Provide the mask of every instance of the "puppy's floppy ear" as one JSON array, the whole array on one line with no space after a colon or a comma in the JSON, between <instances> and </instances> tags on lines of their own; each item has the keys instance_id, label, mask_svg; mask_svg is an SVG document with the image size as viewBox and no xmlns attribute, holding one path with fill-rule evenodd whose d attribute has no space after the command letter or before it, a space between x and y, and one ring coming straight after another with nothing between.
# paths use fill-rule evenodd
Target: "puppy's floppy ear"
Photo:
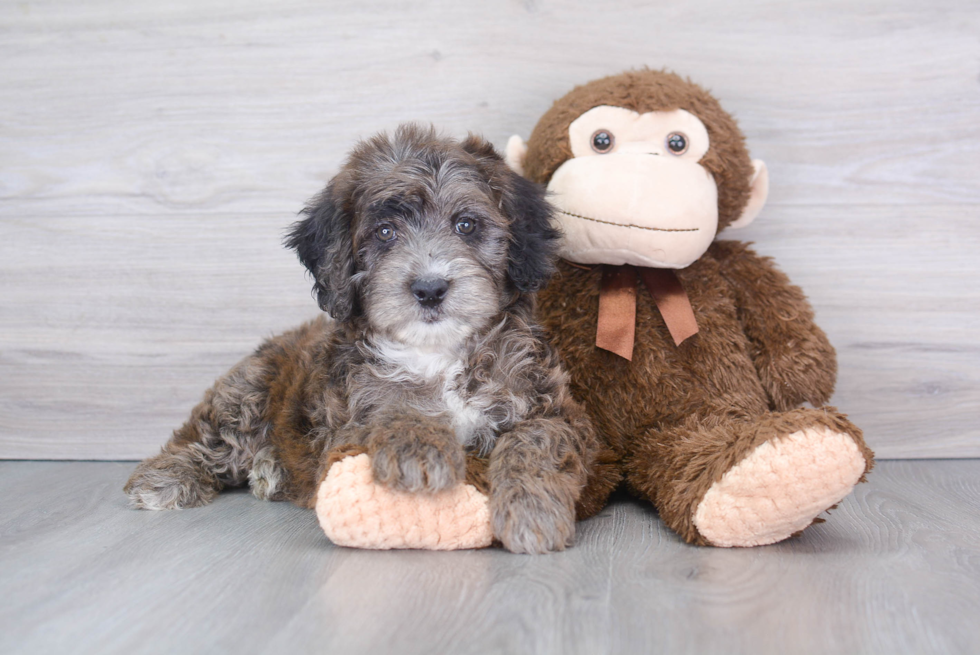
<instances>
[{"instance_id":1,"label":"puppy's floppy ear","mask_svg":"<svg viewBox=\"0 0 980 655\"><path fill-rule=\"evenodd\" d=\"M561 233L553 220L554 209L545 198L545 188L515 173L489 143L478 136L471 135L462 143L463 149L475 156L487 168L491 186L499 196L500 208L511 221L511 241L509 252L508 275L515 287L522 292L533 292L544 286L554 271Z\"/></svg>"},{"instance_id":2,"label":"puppy's floppy ear","mask_svg":"<svg viewBox=\"0 0 980 655\"><path fill-rule=\"evenodd\" d=\"M553 220L553 207L545 200L545 188L517 174L504 164L506 183L503 188L502 209L512 220L511 244L508 271L513 282L520 291L533 292L546 285L549 279L554 272L561 234Z\"/></svg>"},{"instance_id":3,"label":"puppy's floppy ear","mask_svg":"<svg viewBox=\"0 0 980 655\"><path fill-rule=\"evenodd\" d=\"M284 240L286 246L295 250L301 262L311 273L314 279L313 289L320 308L337 321L345 322L350 320L358 310L355 285L352 280L355 270L353 244L351 236L352 218L346 196L341 190L342 182L339 175L331 181L323 192L313 199L301 213L304 218L292 225Z\"/></svg>"}]
</instances>

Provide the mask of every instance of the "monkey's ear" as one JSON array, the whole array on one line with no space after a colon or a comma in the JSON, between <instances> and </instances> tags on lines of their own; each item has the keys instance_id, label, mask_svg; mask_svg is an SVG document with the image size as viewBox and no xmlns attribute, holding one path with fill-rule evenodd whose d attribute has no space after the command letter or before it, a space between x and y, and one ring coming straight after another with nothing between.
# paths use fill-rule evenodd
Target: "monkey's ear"
<instances>
[{"instance_id":1,"label":"monkey's ear","mask_svg":"<svg viewBox=\"0 0 980 655\"><path fill-rule=\"evenodd\" d=\"M767 199L769 188L768 172L765 163L760 160L752 160L754 172L750 182L750 197L739 218L728 225L729 228L740 228L745 227L754 221L761 211Z\"/></svg>"},{"instance_id":2,"label":"monkey's ear","mask_svg":"<svg viewBox=\"0 0 980 655\"><path fill-rule=\"evenodd\" d=\"M356 290L352 280L355 270L354 256L351 235L352 218L345 208L346 202L339 190L340 185L336 177L319 196L315 197L301 213L304 218L292 225L284 240L284 245L295 250L301 262L312 274L314 281L313 292L321 309L340 322L349 321L357 310Z\"/></svg>"},{"instance_id":3,"label":"monkey's ear","mask_svg":"<svg viewBox=\"0 0 980 655\"><path fill-rule=\"evenodd\" d=\"M527 151L527 146L523 139L518 135L512 135L508 140L505 149L505 161L510 168L519 175L523 176L524 172L524 161Z\"/></svg>"}]
</instances>

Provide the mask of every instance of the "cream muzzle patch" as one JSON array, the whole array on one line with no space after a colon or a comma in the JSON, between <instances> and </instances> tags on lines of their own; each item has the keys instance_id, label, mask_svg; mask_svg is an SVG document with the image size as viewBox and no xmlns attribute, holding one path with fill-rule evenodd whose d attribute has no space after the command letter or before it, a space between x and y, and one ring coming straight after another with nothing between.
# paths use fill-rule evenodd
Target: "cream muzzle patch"
<instances>
[{"instance_id":1,"label":"cream muzzle patch","mask_svg":"<svg viewBox=\"0 0 980 655\"><path fill-rule=\"evenodd\" d=\"M674 159L667 155L633 154L611 154L605 156L585 157L568 160L555 172L548 186L565 238L561 255L571 261L586 264L608 263L673 268L684 268L703 254L716 234L718 219L716 186L710 174L696 162Z\"/></svg>"}]
</instances>

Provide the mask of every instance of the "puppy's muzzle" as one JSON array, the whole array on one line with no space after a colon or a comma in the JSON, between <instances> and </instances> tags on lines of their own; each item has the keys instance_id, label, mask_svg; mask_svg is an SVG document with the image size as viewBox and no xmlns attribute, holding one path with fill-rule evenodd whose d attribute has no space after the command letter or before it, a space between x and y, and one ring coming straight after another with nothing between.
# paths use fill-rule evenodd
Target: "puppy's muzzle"
<instances>
[{"instance_id":1,"label":"puppy's muzzle","mask_svg":"<svg viewBox=\"0 0 980 655\"><path fill-rule=\"evenodd\" d=\"M410 288L413 295L422 306L428 308L433 308L437 307L441 304L447 293L450 285L448 280L437 278L421 278L412 283Z\"/></svg>"}]
</instances>

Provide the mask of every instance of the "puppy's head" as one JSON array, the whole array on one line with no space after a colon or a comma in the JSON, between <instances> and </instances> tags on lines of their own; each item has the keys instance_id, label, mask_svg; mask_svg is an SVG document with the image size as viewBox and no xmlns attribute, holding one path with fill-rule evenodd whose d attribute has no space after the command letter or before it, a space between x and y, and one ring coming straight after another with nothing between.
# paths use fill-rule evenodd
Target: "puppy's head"
<instances>
[{"instance_id":1,"label":"puppy's head","mask_svg":"<svg viewBox=\"0 0 980 655\"><path fill-rule=\"evenodd\" d=\"M314 292L321 308L338 321L349 322L364 316L371 331L409 346L442 347L457 343L484 326L520 294L538 289L552 272L558 237L542 188L513 173L489 143L473 135L461 142L438 136L433 129L406 124L391 137L384 133L357 145L340 172L308 207L285 239L314 277Z\"/></svg>"}]
</instances>

